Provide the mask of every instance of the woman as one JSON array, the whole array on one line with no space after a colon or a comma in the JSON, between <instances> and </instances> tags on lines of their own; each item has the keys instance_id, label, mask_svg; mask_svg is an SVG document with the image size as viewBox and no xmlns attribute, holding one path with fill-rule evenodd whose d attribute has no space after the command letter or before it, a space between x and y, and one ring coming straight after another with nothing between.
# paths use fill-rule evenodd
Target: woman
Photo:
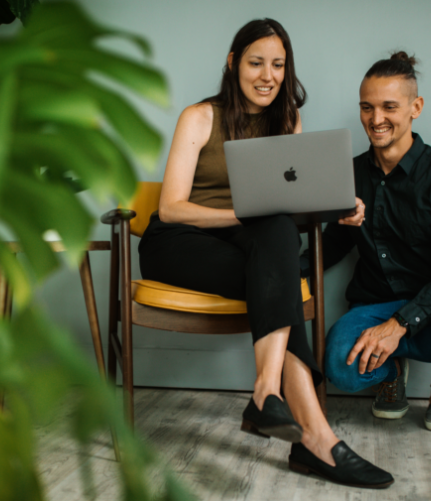
<instances>
[{"instance_id":1,"label":"woman","mask_svg":"<svg viewBox=\"0 0 431 501\"><path fill-rule=\"evenodd\" d=\"M299 256L300 239L296 226L290 217L283 215L238 221L233 210L223 150L224 140L297 133L302 131L299 109L305 102L306 93L295 74L293 53L288 35L280 24L270 19L251 21L236 34L228 56L219 94L185 109L179 119L168 158L158 214L153 214L151 222L140 243L141 271L143 278L246 301L254 345L257 375L253 395L243 414L242 430L294 442L289 460L291 468L297 471L318 473L337 482L372 487L386 487L393 482L392 476L360 458L335 436L322 413L314 387L323 380L306 341L300 285ZM358 214L344 220L345 224L361 225L364 213L363 207L358 207ZM286 398L294 419L287 413L281 394Z\"/></svg>"}]
</instances>

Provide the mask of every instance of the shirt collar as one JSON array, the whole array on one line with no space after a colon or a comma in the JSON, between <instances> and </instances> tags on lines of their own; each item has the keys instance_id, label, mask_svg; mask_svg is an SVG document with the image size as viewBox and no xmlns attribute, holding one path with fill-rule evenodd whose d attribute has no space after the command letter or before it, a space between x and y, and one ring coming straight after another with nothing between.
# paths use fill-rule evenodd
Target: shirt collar
<instances>
[{"instance_id":1,"label":"shirt collar","mask_svg":"<svg viewBox=\"0 0 431 501\"><path fill-rule=\"evenodd\" d=\"M412 168L416 162L422 154L425 148L425 146L419 134L415 133L411 133L414 140L413 144L406 154L403 156L398 165L404 170L407 175L409 174ZM367 157L368 157L369 164L376 167L374 159L373 147L370 146Z\"/></svg>"}]
</instances>

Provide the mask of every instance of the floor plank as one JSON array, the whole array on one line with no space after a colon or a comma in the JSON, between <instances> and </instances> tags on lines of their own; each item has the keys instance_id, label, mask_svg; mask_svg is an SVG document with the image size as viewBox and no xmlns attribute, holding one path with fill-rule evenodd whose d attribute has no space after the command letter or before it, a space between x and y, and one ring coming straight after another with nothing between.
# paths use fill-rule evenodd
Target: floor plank
<instances>
[{"instance_id":1,"label":"floor plank","mask_svg":"<svg viewBox=\"0 0 431 501\"><path fill-rule=\"evenodd\" d=\"M370 412L372 398L328 397L328 419L336 434L362 456L392 473L396 481L388 490L378 491L345 487L324 481L313 475L305 476L290 472L287 460L291 445L278 440L269 440L239 432L239 426L242 412L251 394L227 392L154 389L136 389L136 433L147 438L200 501L328 501L423 501L431 499L431 434L422 423L428 400L411 400L409 413L402 419L394 421L375 419ZM108 433L96 438L85 456L80 455L72 441L63 434L52 437L42 428L37 431L39 439L39 466L50 501L77 501L84 498L80 478L80 468L87 468L92 465L99 499L105 501L119 499L118 476Z\"/></svg>"}]
</instances>

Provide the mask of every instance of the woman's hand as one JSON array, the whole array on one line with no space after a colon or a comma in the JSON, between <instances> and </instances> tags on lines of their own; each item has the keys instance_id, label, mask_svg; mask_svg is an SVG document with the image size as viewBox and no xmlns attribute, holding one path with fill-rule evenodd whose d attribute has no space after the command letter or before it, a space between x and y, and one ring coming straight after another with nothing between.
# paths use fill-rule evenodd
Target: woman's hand
<instances>
[{"instance_id":1,"label":"woman's hand","mask_svg":"<svg viewBox=\"0 0 431 501\"><path fill-rule=\"evenodd\" d=\"M351 226L360 227L365 219L365 206L361 199L356 196L356 213L352 216L346 217L338 220L339 224L349 225Z\"/></svg>"}]
</instances>

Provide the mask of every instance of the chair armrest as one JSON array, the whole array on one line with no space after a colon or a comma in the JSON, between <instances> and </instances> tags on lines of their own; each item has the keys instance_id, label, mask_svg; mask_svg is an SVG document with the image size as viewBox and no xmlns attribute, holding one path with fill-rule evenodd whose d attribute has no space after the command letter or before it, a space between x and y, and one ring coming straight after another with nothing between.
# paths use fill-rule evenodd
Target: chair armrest
<instances>
[{"instance_id":1,"label":"chair armrest","mask_svg":"<svg viewBox=\"0 0 431 501\"><path fill-rule=\"evenodd\" d=\"M112 225L122 221L130 220L136 217L136 212L132 210L126 209L120 209L118 208L107 212L101 216L101 223L108 224Z\"/></svg>"}]
</instances>

